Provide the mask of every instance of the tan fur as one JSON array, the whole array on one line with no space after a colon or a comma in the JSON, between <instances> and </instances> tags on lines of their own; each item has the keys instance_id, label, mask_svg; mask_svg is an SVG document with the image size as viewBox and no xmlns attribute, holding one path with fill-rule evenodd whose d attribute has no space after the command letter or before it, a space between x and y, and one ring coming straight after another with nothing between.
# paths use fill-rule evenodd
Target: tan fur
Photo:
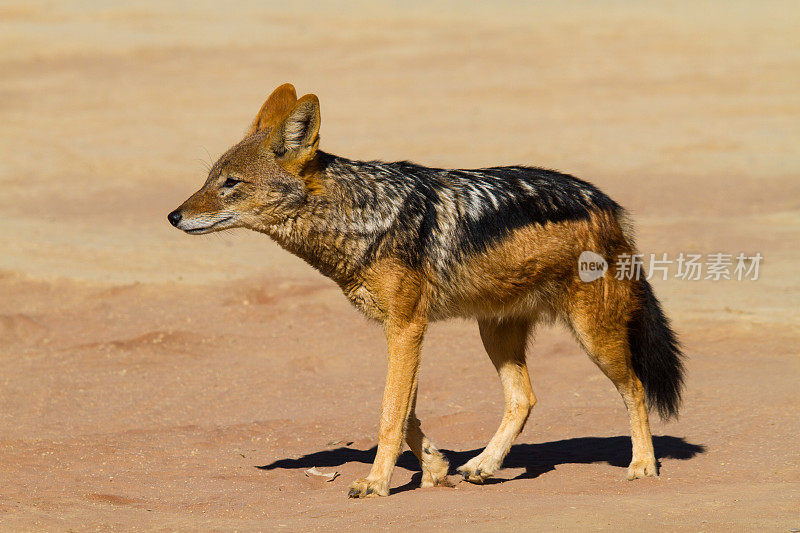
<instances>
[{"instance_id":1,"label":"tan fur","mask_svg":"<svg viewBox=\"0 0 800 533\"><path fill-rule=\"evenodd\" d=\"M523 318L500 319L483 319L479 321L480 333L484 346L500 377L505 399L505 409L501 424L483 452L462 466L458 470L468 481L481 484L501 467L502 461L507 454L513 441L521 432L536 401L532 388L525 360L525 349L532 322Z\"/></svg>"},{"instance_id":2,"label":"tan fur","mask_svg":"<svg viewBox=\"0 0 800 533\"><path fill-rule=\"evenodd\" d=\"M292 84L287 83L280 86L274 90L262 106L247 133L247 137L258 132L269 132L285 118L292 110L295 106L297 102L296 90Z\"/></svg>"},{"instance_id":3,"label":"tan fur","mask_svg":"<svg viewBox=\"0 0 800 533\"><path fill-rule=\"evenodd\" d=\"M357 497L376 495L381 496L388 495L388 486L394 466L400 451L416 394L422 342L428 323L427 306L421 274L400 265L385 265L375 273L371 282L378 300L385 303L384 325L388 343L388 366L385 390L382 402L377 455L367 478L357 480L351 485L350 496ZM413 437L414 441L424 438L415 431ZM434 476L429 470L428 475L433 482Z\"/></svg>"}]
</instances>

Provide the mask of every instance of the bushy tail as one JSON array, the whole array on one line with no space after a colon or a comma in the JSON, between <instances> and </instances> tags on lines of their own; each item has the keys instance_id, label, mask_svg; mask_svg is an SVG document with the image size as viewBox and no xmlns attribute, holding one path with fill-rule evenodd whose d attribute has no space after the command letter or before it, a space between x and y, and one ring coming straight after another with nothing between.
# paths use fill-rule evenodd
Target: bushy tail
<instances>
[{"instance_id":1,"label":"bushy tail","mask_svg":"<svg viewBox=\"0 0 800 533\"><path fill-rule=\"evenodd\" d=\"M650 408L655 407L662 419L666 420L673 417L677 417L684 380L683 356L678 340L669 323L649 283L642 279L635 283L635 289L641 305L640 309L631 319L628 325L628 336L632 358L632 368L644 386Z\"/></svg>"}]
</instances>

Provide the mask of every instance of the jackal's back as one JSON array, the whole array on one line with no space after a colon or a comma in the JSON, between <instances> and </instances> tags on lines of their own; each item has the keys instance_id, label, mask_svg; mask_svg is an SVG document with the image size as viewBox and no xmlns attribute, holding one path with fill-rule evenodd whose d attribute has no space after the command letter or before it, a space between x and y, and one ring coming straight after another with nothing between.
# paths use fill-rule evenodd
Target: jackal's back
<instances>
[{"instance_id":1,"label":"jackal's back","mask_svg":"<svg viewBox=\"0 0 800 533\"><path fill-rule=\"evenodd\" d=\"M471 257L484 253L522 228L589 220L593 214L604 212L616 216L622 212L620 206L590 183L569 175L541 168L517 166L476 169L440 169L424 167L407 162L358 162L336 158L327 169L341 187L339 201L350 205L349 211L352 219L360 221L374 232L365 262L389 253L397 255L409 266L445 274Z\"/></svg>"}]
</instances>

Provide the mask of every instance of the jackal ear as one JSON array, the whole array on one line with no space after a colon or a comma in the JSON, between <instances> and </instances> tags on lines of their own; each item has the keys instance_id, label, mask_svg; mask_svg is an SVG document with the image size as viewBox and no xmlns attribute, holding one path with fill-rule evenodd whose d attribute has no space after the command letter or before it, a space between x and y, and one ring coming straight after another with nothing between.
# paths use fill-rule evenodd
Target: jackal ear
<instances>
[{"instance_id":1,"label":"jackal ear","mask_svg":"<svg viewBox=\"0 0 800 533\"><path fill-rule=\"evenodd\" d=\"M289 115L269 134L269 147L278 158L299 168L315 156L319 143L320 113L318 98L312 94L308 94L299 99Z\"/></svg>"},{"instance_id":2,"label":"jackal ear","mask_svg":"<svg viewBox=\"0 0 800 533\"><path fill-rule=\"evenodd\" d=\"M297 97L295 88L291 83L286 83L275 89L263 104L248 131L247 136L259 132L271 130L283 120L291 111L297 102Z\"/></svg>"}]
</instances>

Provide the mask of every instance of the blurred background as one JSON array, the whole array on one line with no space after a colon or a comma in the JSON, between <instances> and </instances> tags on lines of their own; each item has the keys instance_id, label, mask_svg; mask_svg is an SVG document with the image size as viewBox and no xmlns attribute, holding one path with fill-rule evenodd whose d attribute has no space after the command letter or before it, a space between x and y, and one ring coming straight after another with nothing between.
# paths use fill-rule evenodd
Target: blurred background
<instances>
[{"instance_id":1,"label":"blurred background","mask_svg":"<svg viewBox=\"0 0 800 533\"><path fill-rule=\"evenodd\" d=\"M95 527L225 528L256 529L277 525L334 527L485 526L639 527L646 516L651 526L702 528L700 517L723 529L748 525L787 531L800 504L797 444L800 224L800 4L793 1L601 2L371 2L0 1L0 487L0 529ZM240 231L192 238L167 225L165 215L201 185L212 162L241 137L268 94L285 81L321 98L321 149L353 159L412 160L429 166L462 167L525 164L555 168L593 182L632 212L642 253L763 254L759 281L654 281L690 355L686 408L678 424L653 423L664 474L659 481L622 482L629 452L625 413L614 390L564 331L542 331L531 354L535 391L541 400L503 475L514 482L441 491L402 491L380 506L349 507L343 495L351 478L363 476L371 457L384 370L382 335L348 306L335 286L261 235ZM456 322L431 327L420 386L419 413L435 442L450 450L478 450L495 429L502 404L501 393L472 323ZM343 473L335 483L315 485L301 473L310 465ZM406 457L391 486L414 488L414 460Z\"/></svg>"}]
</instances>

